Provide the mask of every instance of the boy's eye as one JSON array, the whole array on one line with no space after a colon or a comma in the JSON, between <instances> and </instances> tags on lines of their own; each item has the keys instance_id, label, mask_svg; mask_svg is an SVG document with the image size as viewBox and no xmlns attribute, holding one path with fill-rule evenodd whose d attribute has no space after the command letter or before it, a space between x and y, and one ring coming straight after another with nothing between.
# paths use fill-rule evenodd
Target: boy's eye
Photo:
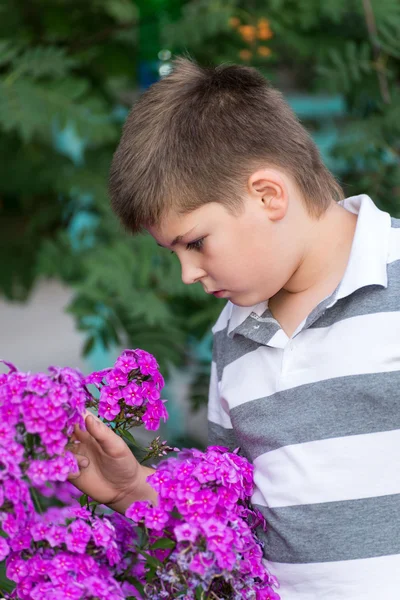
<instances>
[{"instance_id":1,"label":"boy's eye","mask_svg":"<svg viewBox=\"0 0 400 600\"><path fill-rule=\"evenodd\" d=\"M205 238L201 238L201 239L188 243L186 247L187 249L188 250L199 250L203 247L204 239Z\"/></svg>"}]
</instances>

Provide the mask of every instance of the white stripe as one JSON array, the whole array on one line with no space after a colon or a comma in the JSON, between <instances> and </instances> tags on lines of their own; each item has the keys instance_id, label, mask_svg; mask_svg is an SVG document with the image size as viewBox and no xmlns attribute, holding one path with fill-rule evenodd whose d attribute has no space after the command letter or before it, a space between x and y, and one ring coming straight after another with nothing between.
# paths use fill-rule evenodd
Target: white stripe
<instances>
[{"instance_id":1,"label":"white stripe","mask_svg":"<svg viewBox=\"0 0 400 600\"><path fill-rule=\"evenodd\" d=\"M248 353L226 366L223 372L220 388L221 396L227 400L230 409L250 400L271 395L277 391L277 384L282 362L282 350L277 348L268 348L261 346L254 351Z\"/></svg>"},{"instance_id":2,"label":"white stripe","mask_svg":"<svg viewBox=\"0 0 400 600\"><path fill-rule=\"evenodd\" d=\"M226 366L223 373L221 383L221 393L231 408L257 398L267 397L279 391L333 378L361 374L396 371L400 369L400 312L385 312L357 316L340 321L329 327L302 330L301 334L287 344L284 350L262 346Z\"/></svg>"},{"instance_id":3,"label":"white stripe","mask_svg":"<svg viewBox=\"0 0 400 600\"><path fill-rule=\"evenodd\" d=\"M221 312L216 322L212 328L212 330L213 334L214 334L226 328L227 325L231 315L233 306L231 302L228 301L227 303Z\"/></svg>"},{"instance_id":4,"label":"white stripe","mask_svg":"<svg viewBox=\"0 0 400 600\"><path fill-rule=\"evenodd\" d=\"M359 499L400 493L400 468L394 450L400 448L400 430L382 432L322 440L287 446L264 454L254 459L255 473L254 480L257 488L252 498L252 502L269 508Z\"/></svg>"},{"instance_id":5,"label":"white stripe","mask_svg":"<svg viewBox=\"0 0 400 600\"><path fill-rule=\"evenodd\" d=\"M265 562L269 571L278 578L281 584L278 592L282 600L399 600L400 594L400 555L385 556L363 559L322 563L294 564Z\"/></svg>"},{"instance_id":6,"label":"white stripe","mask_svg":"<svg viewBox=\"0 0 400 600\"><path fill-rule=\"evenodd\" d=\"M231 421L227 411L229 411L225 403L225 411L223 401L221 401L219 391L219 386L217 378L217 370L215 362L212 362L211 367L211 371L209 392L208 415L208 419L212 422L222 426L228 429L232 429Z\"/></svg>"}]
</instances>

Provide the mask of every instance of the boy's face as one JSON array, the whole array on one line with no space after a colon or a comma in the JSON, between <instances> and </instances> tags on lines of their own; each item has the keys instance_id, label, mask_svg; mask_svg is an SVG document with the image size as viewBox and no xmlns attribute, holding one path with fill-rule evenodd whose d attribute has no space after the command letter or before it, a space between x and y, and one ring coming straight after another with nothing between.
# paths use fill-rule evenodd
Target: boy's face
<instances>
[{"instance_id":1,"label":"boy's face","mask_svg":"<svg viewBox=\"0 0 400 600\"><path fill-rule=\"evenodd\" d=\"M239 306L250 306L269 299L282 289L296 270L301 260L299 251L300 241L292 224L293 220L287 217L287 200L273 197L270 203L266 203L261 194L245 196L242 212L234 215L219 203L208 203L184 216L172 213L164 219L161 226L149 228L150 234L154 237L158 244L171 250L176 254L181 264L183 282L189 284L200 282L206 293L212 293L218 297L224 298Z\"/></svg>"}]
</instances>

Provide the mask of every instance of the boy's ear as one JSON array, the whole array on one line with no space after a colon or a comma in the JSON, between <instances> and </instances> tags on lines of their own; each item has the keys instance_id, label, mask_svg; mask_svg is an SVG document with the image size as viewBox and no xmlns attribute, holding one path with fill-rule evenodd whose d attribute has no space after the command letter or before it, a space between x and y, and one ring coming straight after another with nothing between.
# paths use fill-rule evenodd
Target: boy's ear
<instances>
[{"instance_id":1,"label":"boy's ear","mask_svg":"<svg viewBox=\"0 0 400 600\"><path fill-rule=\"evenodd\" d=\"M248 183L248 189L250 196L262 203L262 208L268 212L268 218L272 221L278 221L284 218L287 212L289 197L288 188L284 178L279 172L272 169L260 169L252 174L249 178Z\"/></svg>"}]
</instances>

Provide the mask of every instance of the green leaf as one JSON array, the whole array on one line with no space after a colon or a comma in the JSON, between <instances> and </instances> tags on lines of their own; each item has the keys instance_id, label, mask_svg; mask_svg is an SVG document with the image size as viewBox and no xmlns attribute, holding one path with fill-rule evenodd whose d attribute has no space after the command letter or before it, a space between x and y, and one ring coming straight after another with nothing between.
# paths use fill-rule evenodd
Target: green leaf
<instances>
[{"instance_id":1,"label":"green leaf","mask_svg":"<svg viewBox=\"0 0 400 600\"><path fill-rule=\"evenodd\" d=\"M145 592L144 587L140 581L135 578L129 578L129 582L136 587L136 588L144 599L145 596ZM135 598L131 597L133 599L131 600L135 600ZM126 599L129 600L129 599L130 598Z\"/></svg>"},{"instance_id":2,"label":"green leaf","mask_svg":"<svg viewBox=\"0 0 400 600\"><path fill-rule=\"evenodd\" d=\"M85 342L82 352L84 357L88 356L93 349L95 345L96 341L96 338L93 336L89 336Z\"/></svg>"},{"instance_id":3,"label":"green leaf","mask_svg":"<svg viewBox=\"0 0 400 600\"><path fill-rule=\"evenodd\" d=\"M176 542L175 541L168 538L162 538L158 540L153 544L150 547L151 550L162 549L170 549L175 548L176 544Z\"/></svg>"},{"instance_id":4,"label":"green leaf","mask_svg":"<svg viewBox=\"0 0 400 600\"><path fill-rule=\"evenodd\" d=\"M6 566L5 561L1 561L3 562L0 562L0 590L5 592L10 593L12 592L15 586L15 584L6 577Z\"/></svg>"},{"instance_id":5,"label":"green leaf","mask_svg":"<svg viewBox=\"0 0 400 600\"><path fill-rule=\"evenodd\" d=\"M135 438L132 435L128 430L117 430L117 433L119 433L123 439L131 445L138 448L142 448L142 446L136 442Z\"/></svg>"},{"instance_id":6,"label":"green leaf","mask_svg":"<svg viewBox=\"0 0 400 600\"><path fill-rule=\"evenodd\" d=\"M86 506L88 501L88 496L85 494L83 494L79 499L79 503L81 507Z\"/></svg>"},{"instance_id":7,"label":"green leaf","mask_svg":"<svg viewBox=\"0 0 400 600\"><path fill-rule=\"evenodd\" d=\"M76 59L67 56L66 49L49 46L39 46L28 49L16 59L13 62L14 70L20 75L28 74L34 78L39 78L45 76L49 76L57 78L65 77L72 68L77 65Z\"/></svg>"},{"instance_id":8,"label":"green leaf","mask_svg":"<svg viewBox=\"0 0 400 600\"><path fill-rule=\"evenodd\" d=\"M104 6L104 10L112 17L118 22L123 23L127 23L132 22L137 20L138 16L138 12L137 8L134 3L130 0L108 0Z\"/></svg>"},{"instance_id":9,"label":"green leaf","mask_svg":"<svg viewBox=\"0 0 400 600\"><path fill-rule=\"evenodd\" d=\"M161 561L145 552L142 550L138 550L139 553L146 558L146 563L151 567L154 569L161 568L163 567L163 563Z\"/></svg>"},{"instance_id":10,"label":"green leaf","mask_svg":"<svg viewBox=\"0 0 400 600\"><path fill-rule=\"evenodd\" d=\"M196 600L204 600L204 591L202 587L201 586L197 586L196 589L196 594L195 596Z\"/></svg>"},{"instance_id":11,"label":"green leaf","mask_svg":"<svg viewBox=\"0 0 400 600\"><path fill-rule=\"evenodd\" d=\"M77 133L85 137L92 142L103 142L116 138L116 128L110 123L105 107L99 99L94 97L82 98L88 87L88 82L84 80L68 77L64 79L44 84L22 77L11 83L4 76L0 81L0 126L6 131L16 131L26 143L36 136L48 141L52 140L54 123L58 123L61 129L69 123L74 123Z\"/></svg>"}]
</instances>

